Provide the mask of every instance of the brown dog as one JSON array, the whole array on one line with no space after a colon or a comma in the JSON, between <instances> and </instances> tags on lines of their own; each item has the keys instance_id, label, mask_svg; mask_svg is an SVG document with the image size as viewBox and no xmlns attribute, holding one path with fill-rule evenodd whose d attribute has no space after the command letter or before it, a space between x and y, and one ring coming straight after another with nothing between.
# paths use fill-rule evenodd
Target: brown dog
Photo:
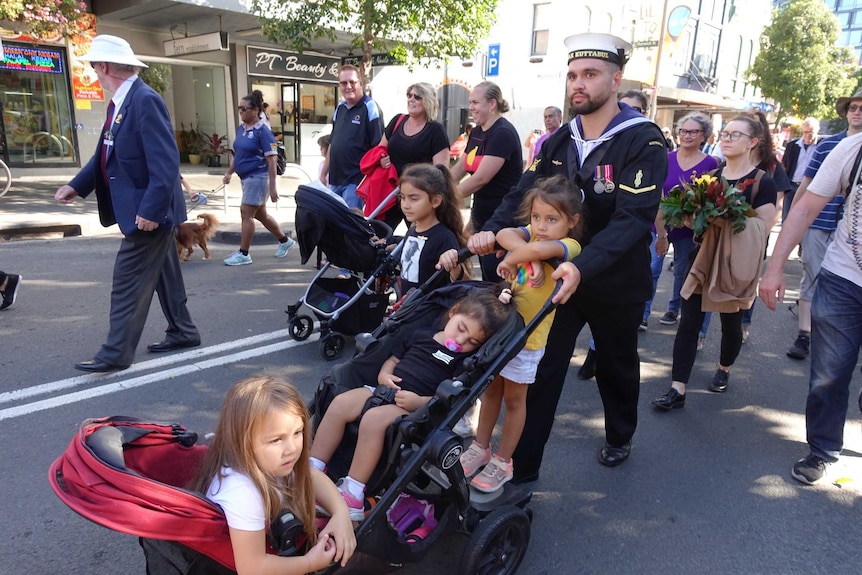
<instances>
[{"instance_id":1,"label":"brown dog","mask_svg":"<svg viewBox=\"0 0 862 575\"><path fill-rule=\"evenodd\" d=\"M204 220L202 224L194 222L184 222L177 227L175 236L178 255L181 262L189 260L191 254L195 243L204 251L204 259L209 261L210 257L206 241L214 236L218 222L215 216L211 214L205 213L198 216L198 219ZM182 252L186 250L185 254Z\"/></svg>"}]
</instances>

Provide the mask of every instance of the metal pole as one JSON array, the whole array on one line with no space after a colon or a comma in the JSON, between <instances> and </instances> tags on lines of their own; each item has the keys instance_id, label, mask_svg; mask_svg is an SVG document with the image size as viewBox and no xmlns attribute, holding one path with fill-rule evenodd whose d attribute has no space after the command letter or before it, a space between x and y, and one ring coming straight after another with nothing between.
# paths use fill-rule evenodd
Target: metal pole
<instances>
[{"instance_id":1,"label":"metal pole","mask_svg":"<svg viewBox=\"0 0 862 575\"><path fill-rule=\"evenodd\" d=\"M668 4L668 0L664 0L663 6L662 17L660 28L660 36L656 54L655 73L653 91L651 95L650 110L650 119L654 121L656 117L660 66L662 56L664 39L666 34Z\"/></svg>"}]
</instances>

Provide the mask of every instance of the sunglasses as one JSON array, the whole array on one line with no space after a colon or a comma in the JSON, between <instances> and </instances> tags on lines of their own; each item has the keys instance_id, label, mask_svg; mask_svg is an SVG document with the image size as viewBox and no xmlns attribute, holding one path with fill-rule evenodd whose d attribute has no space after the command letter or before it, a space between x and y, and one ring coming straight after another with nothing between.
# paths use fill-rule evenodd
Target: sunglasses
<instances>
[{"instance_id":1,"label":"sunglasses","mask_svg":"<svg viewBox=\"0 0 862 575\"><path fill-rule=\"evenodd\" d=\"M645 110L639 107L633 106L631 106L631 108L641 114L645 114Z\"/></svg>"},{"instance_id":2,"label":"sunglasses","mask_svg":"<svg viewBox=\"0 0 862 575\"><path fill-rule=\"evenodd\" d=\"M249 110L253 110L254 108L252 107L238 106L238 108L237 108L239 112L244 112Z\"/></svg>"},{"instance_id":3,"label":"sunglasses","mask_svg":"<svg viewBox=\"0 0 862 575\"><path fill-rule=\"evenodd\" d=\"M423 97L422 95L416 93L408 92L406 95L407 99L414 99L418 101L422 101Z\"/></svg>"},{"instance_id":4,"label":"sunglasses","mask_svg":"<svg viewBox=\"0 0 862 575\"><path fill-rule=\"evenodd\" d=\"M850 112L855 112L861 110L862 110L862 105L861 105L852 104L847 107L847 111Z\"/></svg>"},{"instance_id":5,"label":"sunglasses","mask_svg":"<svg viewBox=\"0 0 862 575\"><path fill-rule=\"evenodd\" d=\"M350 81L339 81L339 85L342 86L346 86L351 85L349 86L354 86L358 84L358 81L354 81L352 80Z\"/></svg>"}]
</instances>

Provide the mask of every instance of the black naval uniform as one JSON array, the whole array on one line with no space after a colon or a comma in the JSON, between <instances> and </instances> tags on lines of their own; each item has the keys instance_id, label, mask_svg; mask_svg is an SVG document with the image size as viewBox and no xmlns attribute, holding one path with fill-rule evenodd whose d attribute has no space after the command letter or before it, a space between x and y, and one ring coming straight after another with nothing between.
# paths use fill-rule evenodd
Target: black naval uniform
<instances>
[{"instance_id":1,"label":"black naval uniform","mask_svg":"<svg viewBox=\"0 0 862 575\"><path fill-rule=\"evenodd\" d=\"M549 336L544 356L539 366L535 382L528 390L525 428L513 456L515 481L528 481L537 477L577 336L585 323L589 323L597 351L596 379L604 407L606 439L611 446L620 447L630 441L636 429L639 391L639 357L637 351L637 336L645 301L652 297L649 244L667 170L667 152L661 129L627 106L622 108L601 137L606 140L591 151L585 151L585 167L578 171L578 146L573 136L577 118L556 132L544 143L538 156L517 185L505 198L483 229L496 232L513 224L513 218L525 193L540 178L564 173L583 189L584 197L583 252L572 261L582 274L581 284L566 305L559 306ZM608 139L608 133L624 122L626 127Z\"/></svg>"}]
</instances>

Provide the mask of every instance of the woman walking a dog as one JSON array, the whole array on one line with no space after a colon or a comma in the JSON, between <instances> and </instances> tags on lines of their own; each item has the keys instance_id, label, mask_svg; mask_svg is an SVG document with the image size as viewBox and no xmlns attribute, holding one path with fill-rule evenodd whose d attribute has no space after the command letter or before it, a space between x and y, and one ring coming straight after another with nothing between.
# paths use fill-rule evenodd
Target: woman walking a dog
<instances>
[{"instance_id":1,"label":"woman walking a dog","mask_svg":"<svg viewBox=\"0 0 862 575\"><path fill-rule=\"evenodd\" d=\"M276 176L277 143L273 134L260 117L263 104L260 93L256 91L242 99L238 108L241 122L238 127L230 166L223 179L224 184L229 184L233 173L237 173L242 182L241 223L241 240L239 250L224 260L225 265L234 266L251 264L252 260L249 251L255 228L254 220L260 221L280 242L274 257L284 258L295 242L286 236L275 219L267 213L265 204L267 191L272 202L277 202Z\"/></svg>"}]
</instances>

